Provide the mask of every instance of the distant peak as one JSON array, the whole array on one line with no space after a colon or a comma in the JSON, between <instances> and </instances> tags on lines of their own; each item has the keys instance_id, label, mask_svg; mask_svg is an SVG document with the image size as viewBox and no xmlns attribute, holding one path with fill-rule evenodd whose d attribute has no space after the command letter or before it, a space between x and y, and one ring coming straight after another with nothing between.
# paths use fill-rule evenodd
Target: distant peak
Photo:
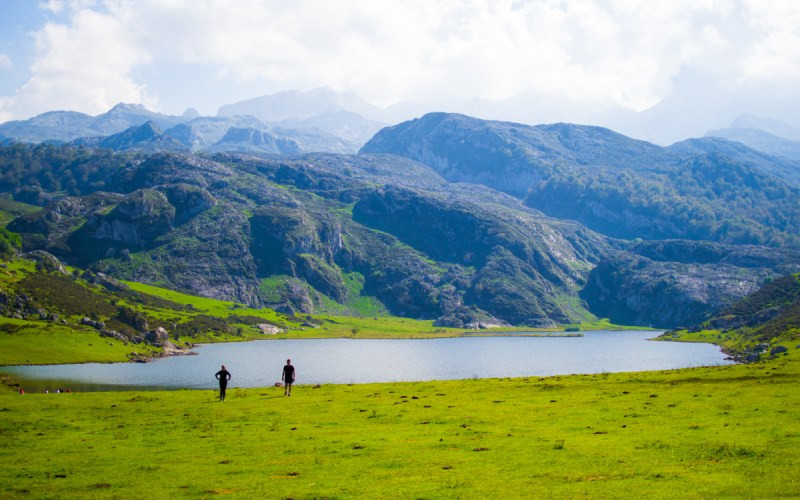
<instances>
[{"instance_id":1,"label":"distant peak","mask_svg":"<svg viewBox=\"0 0 800 500\"><path fill-rule=\"evenodd\" d=\"M193 119L198 117L201 115L200 114L197 109L193 108L194 107L189 107L183 112L182 116L185 118Z\"/></svg>"},{"instance_id":2,"label":"distant peak","mask_svg":"<svg viewBox=\"0 0 800 500\"><path fill-rule=\"evenodd\" d=\"M110 111L123 111L127 110L144 111L148 110L141 104L128 103L124 103L120 102L113 107Z\"/></svg>"}]
</instances>

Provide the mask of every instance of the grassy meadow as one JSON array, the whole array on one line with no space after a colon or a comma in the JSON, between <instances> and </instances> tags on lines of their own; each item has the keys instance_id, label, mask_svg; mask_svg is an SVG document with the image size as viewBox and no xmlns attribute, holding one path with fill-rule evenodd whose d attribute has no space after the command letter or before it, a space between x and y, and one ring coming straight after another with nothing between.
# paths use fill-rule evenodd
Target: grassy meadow
<instances>
[{"instance_id":1,"label":"grassy meadow","mask_svg":"<svg viewBox=\"0 0 800 500\"><path fill-rule=\"evenodd\" d=\"M758 364L655 372L385 384L297 386L291 398L284 397L281 388L230 389L227 401L217 403L215 391L127 392L18 395L9 391L0 394L0 497L175 497L304 498L390 497L411 498L481 497L783 497L800 495L800 481L796 473L800 458L800 351L793 347L789 354Z\"/></svg>"}]
</instances>

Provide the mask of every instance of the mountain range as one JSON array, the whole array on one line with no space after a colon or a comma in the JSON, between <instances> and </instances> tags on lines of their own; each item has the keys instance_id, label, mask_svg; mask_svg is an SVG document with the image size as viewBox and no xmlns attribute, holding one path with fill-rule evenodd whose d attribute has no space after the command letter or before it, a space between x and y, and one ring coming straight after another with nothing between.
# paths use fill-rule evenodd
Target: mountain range
<instances>
[{"instance_id":1,"label":"mountain range","mask_svg":"<svg viewBox=\"0 0 800 500\"><path fill-rule=\"evenodd\" d=\"M378 130L386 124L364 117L352 109L368 112L371 106L351 95L324 88L304 93L288 92L223 106L215 117L201 116L194 110L189 110L180 116L165 115L150 111L140 105L120 103L107 112L96 116L70 111L51 111L26 120L11 121L0 124L0 144L23 143L69 143L75 141L82 145L114 148L119 141L119 137L109 138L129 129L151 123L150 129L155 133L173 137L187 149L194 152L245 151L272 153L284 152L274 144L296 142L294 152L319 152L354 153ZM123 149L153 150L146 137L144 144L125 144ZM234 131L229 135L230 129L246 129L248 132Z\"/></svg>"},{"instance_id":2,"label":"mountain range","mask_svg":"<svg viewBox=\"0 0 800 500\"><path fill-rule=\"evenodd\" d=\"M727 129L718 129L719 121L708 116L705 105L677 95L671 96L668 101L641 112L630 111L611 101L589 102L562 99L555 101L548 96L530 90L505 99L440 100L435 102L415 101L399 102L382 109L369 103L353 92L336 91L326 86L306 91L289 90L220 106L216 116L203 116L191 107L179 116L164 115L147 110L140 105L121 104L98 116L66 111L53 111L28 119L0 124L0 144L18 141L37 143L47 140L61 142L88 137L105 136L151 121L164 131L181 124L172 135L189 137L184 143L194 151L209 149L232 127L257 129L293 139L305 136L304 152L355 152L383 126L403 122L436 110L457 112L480 118L534 124L566 119L574 123L594 124L612 128L633 137L666 144L701 135L703 122L718 127L705 133L734 140L774 156L787 156L796 160L796 144L782 144L784 140L796 141L800 138L794 127L781 122L745 114L735 119ZM736 106L727 106L718 116L728 116ZM762 137L764 131L771 136Z\"/></svg>"},{"instance_id":3,"label":"mountain range","mask_svg":"<svg viewBox=\"0 0 800 500\"><path fill-rule=\"evenodd\" d=\"M459 114L433 113L377 131L355 155L355 140L380 124L354 112L378 113L356 97L320 92L257 99L222 108L218 117L157 115L138 106L120 105L98 118L60 111L0 125L7 146L0 148L0 192L26 210L3 214L9 230L21 234L24 250L45 250L70 263L115 276L288 312L385 313L438 320L440 325L515 324L539 326L582 322L603 316L620 323L669 327L699 323L751 293L768 280L800 269L800 163L788 155L779 156L720 137L693 139L662 147L602 128L569 124L531 125L483 120ZM322 130L342 130L339 138Z\"/></svg>"}]
</instances>

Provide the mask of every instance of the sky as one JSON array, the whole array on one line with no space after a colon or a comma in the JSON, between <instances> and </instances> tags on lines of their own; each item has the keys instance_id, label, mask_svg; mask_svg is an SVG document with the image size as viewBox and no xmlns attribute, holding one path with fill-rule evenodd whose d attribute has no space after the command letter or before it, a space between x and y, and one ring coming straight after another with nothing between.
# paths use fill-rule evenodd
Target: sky
<instances>
[{"instance_id":1,"label":"sky","mask_svg":"<svg viewBox=\"0 0 800 500\"><path fill-rule=\"evenodd\" d=\"M792 121L800 96L800 1L787 0L231 0L0 0L0 121L24 119L49 110L74 110L98 115L119 102L140 103L153 110L179 115L189 106L211 116L224 104L289 89L307 90L322 86L355 93L381 108L406 100L454 109L472 102L523 102L542 111L542 119L586 119L605 113L600 121L624 123L626 114L647 115L652 120L691 111L707 126L726 121L743 112ZM576 110L594 110L591 116Z\"/></svg>"}]
</instances>

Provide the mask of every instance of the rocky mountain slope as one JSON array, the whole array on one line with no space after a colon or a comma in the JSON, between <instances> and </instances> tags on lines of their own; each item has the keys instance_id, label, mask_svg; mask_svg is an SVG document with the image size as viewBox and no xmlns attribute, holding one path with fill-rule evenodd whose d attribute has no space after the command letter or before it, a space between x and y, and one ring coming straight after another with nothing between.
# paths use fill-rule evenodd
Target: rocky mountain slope
<instances>
[{"instance_id":1,"label":"rocky mountain slope","mask_svg":"<svg viewBox=\"0 0 800 500\"><path fill-rule=\"evenodd\" d=\"M450 185L425 166L398 157L324 155L266 159L226 154L207 159L191 155L157 154L141 158L129 157L89 194L56 198L38 212L16 218L8 228L22 235L25 250L44 249L67 261L117 276L257 305L266 305L288 311L315 311L331 300L342 305L364 296L374 298L396 315L441 319L442 324L470 323L470 317L495 318L513 323L539 325L581 321L588 313L577 296L590 268L611 249L608 241L577 224L550 219L503 194L472 185Z\"/></svg>"},{"instance_id":2,"label":"rocky mountain slope","mask_svg":"<svg viewBox=\"0 0 800 500\"><path fill-rule=\"evenodd\" d=\"M448 182L427 166L392 155L312 155L262 158L224 153L210 158L187 154L113 153L68 147L19 145L0 149L0 186L18 199L43 205L39 211L20 213L7 228L22 235L25 250L47 250L68 262L119 277L290 312L386 310L396 315L438 319L442 325L501 322L544 325L580 322L597 314L632 323L674 326L707 315L741 298L764 280L791 267L791 259L763 259L764 247L701 246L691 242L670 242L667 249L628 244L602 236L576 223L553 219L521 203L519 199L479 185ZM656 274L674 288L668 295L648 288ZM641 298L631 312L619 306L638 294ZM695 295L691 283L706 283L708 293Z\"/></svg>"},{"instance_id":3,"label":"rocky mountain slope","mask_svg":"<svg viewBox=\"0 0 800 500\"><path fill-rule=\"evenodd\" d=\"M800 332L800 274L789 274L780 278L770 281L758 290L744 299L714 315L708 322L709 327L720 329L746 329L751 336L760 336L762 340L767 340L776 334L788 332L792 330L796 333Z\"/></svg>"},{"instance_id":4,"label":"rocky mountain slope","mask_svg":"<svg viewBox=\"0 0 800 500\"><path fill-rule=\"evenodd\" d=\"M800 267L800 253L794 251L768 250L762 247L721 245L712 243L680 240L632 244L626 251L619 252L602 261L591 272L581 295L594 313L622 324L644 324L675 327L698 324L707 319L711 312L722 310L756 291L767 280L788 272L797 272Z\"/></svg>"}]
</instances>

